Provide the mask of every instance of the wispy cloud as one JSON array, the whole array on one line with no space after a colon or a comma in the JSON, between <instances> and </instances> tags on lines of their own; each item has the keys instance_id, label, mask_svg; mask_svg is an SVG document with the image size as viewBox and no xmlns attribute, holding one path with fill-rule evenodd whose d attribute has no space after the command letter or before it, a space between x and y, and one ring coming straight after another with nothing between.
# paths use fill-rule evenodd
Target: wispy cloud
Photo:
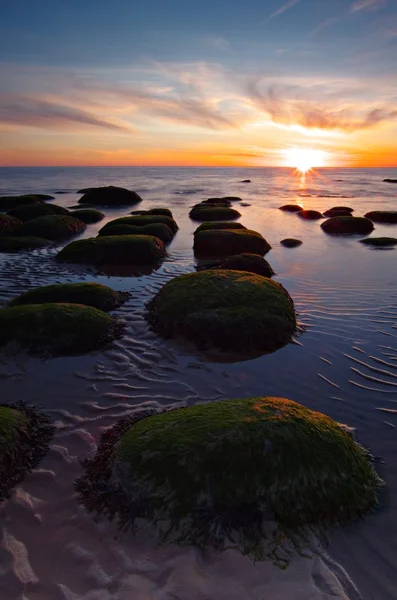
<instances>
[{"instance_id":1,"label":"wispy cloud","mask_svg":"<svg viewBox=\"0 0 397 600\"><path fill-rule=\"evenodd\" d=\"M281 15L287 11L292 8L302 0L290 0L290 1L284 4L278 9L271 14L268 18L270 20L275 18Z\"/></svg>"},{"instance_id":2,"label":"wispy cloud","mask_svg":"<svg viewBox=\"0 0 397 600\"><path fill-rule=\"evenodd\" d=\"M350 12L354 13L363 10L376 10L380 8L386 4L388 0L359 0L352 4L350 8Z\"/></svg>"}]
</instances>

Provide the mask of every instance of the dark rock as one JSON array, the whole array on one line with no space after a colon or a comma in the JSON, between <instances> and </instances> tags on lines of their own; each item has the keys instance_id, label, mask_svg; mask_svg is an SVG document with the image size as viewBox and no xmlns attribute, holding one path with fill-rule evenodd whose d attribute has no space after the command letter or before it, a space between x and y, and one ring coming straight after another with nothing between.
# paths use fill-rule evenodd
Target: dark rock
<instances>
[{"instance_id":1,"label":"dark rock","mask_svg":"<svg viewBox=\"0 0 397 600\"><path fill-rule=\"evenodd\" d=\"M18 231L19 231L23 223L18 219L14 217L8 215L0 214L0 236L7 236L14 235Z\"/></svg>"},{"instance_id":2,"label":"dark rock","mask_svg":"<svg viewBox=\"0 0 397 600\"><path fill-rule=\"evenodd\" d=\"M109 222L101 229L99 233L103 235L106 230L117 225L127 225L137 227L141 227L150 225L155 224L164 224L175 234L178 229L178 226L176 222L173 218L166 215L155 215L151 214L151 215L144 214L142 215L134 215L126 217L122 217Z\"/></svg>"},{"instance_id":3,"label":"dark rock","mask_svg":"<svg viewBox=\"0 0 397 600\"><path fill-rule=\"evenodd\" d=\"M52 215L70 215L69 211L65 208L54 204L47 204L31 204L15 208L7 212L7 214L16 218L23 222L26 222L40 217Z\"/></svg>"},{"instance_id":4,"label":"dark rock","mask_svg":"<svg viewBox=\"0 0 397 600\"><path fill-rule=\"evenodd\" d=\"M257 254L241 253L242 254L234 255L229 257L219 265L219 268L229 270L244 271L257 274L266 277L271 277L275 274L271 266L267 260Z\"/></svg>"},{"instance_id":5,"label":"dark rock","mask_svg":"<svg viewBox=\"0 0 397 600\"><path fill-rule=\"evenodd\" d=\"M303 210L303 207L299 205L291 204L280 206L279 209L286 212L290 212L295 213L299 212Z\"/></svg>"},{"instance_id":6,"label":"dark rock","mask_svg":"<svg viewBox=\"0 0 397 600\"><path fill-rule=\"evenodd\" d=\"M195 235L201 231L206 230L232 229L246 229L246 227L240 223L232 222L224 222L216 221L214 222L204 222L195 230L194 235Z\"/></svg>"},{"instance_id":7,"label":"dark rock","mask_svg":"<svg viewBox=\"0 0 397 600\"><path fill-rule=\"evenodd\" d=\"M194 237L194 251L196 256L200 258L205 257L229 256L244 253L250 253L262 256L270 251L271 247L265 239L257 232L245 229L243 230L238 229L236 230L222 229L224 230L203 230L197 233Z\"/></svg>"},{"instance_id":8,"label":"dark rock","mask_svg":"<svg viewBox=\"0 0 397 600\"><path fill-rule=\"evenodd\" d=\"M25 222L18 230L17 234L21 236L28 237L32 236L36 237L40 237L48 240L55 241L68 238L81 233L86 229L86 224L78 219L68 215L51 215L41 217Z\"/></svg>"},{"instance_id":9,"label":"dark rock","mask_svg":"<svg viewBox=\"0 0 397 600\"><path fill-rule=\"evenodd\" d=\"M192 220L199 221L221 221L238 219L241 215L238 211L232 208L220 206L219 207L213 206L207 206L200 204L202 205L197 205L190 210L189 216Z\"/></svg>"},{"instance_id":10,"label":"dark rock","mask_svg":"<svg viewBox=\"0 0 397 600\"><path fill-rule=\"evenodd\" d=\"M353 211L352 209L345 207L335 207L333 208L328 210L323 213L325 217L329 218L331 217L346 216L350 216Z\"/></svg>"},{"instance_id":11,"label":"dark rock","mask_svg":"<svg viewBox=\"0 0 397 600\"><path fill-rule=\"evenodd\" d=\"M142 199L136 192L122 188L113 186L107 186L105 187L100 187L91 189L85 193L79 201L79 204L83 204L87 203L92 205L109 206L128 206L136 204L142 201Z\"/></svg>"},{"instance_id":12,"label":"dark rock","mask_svg":"<svg viewBox=\"0 0 397 600\"><path fill-rule=\"evenodd\" d=\"M374 228L372 221L363 217L343 216L341 217L334 217L329 219L321 224L321 228L327 233L336 235L341 234L368 234L372 232Z\"/></svg>"},{"instance_id":13,"label":"dark rock","mask_svg":"<svg viewBox=\"0 0 397 600\"><path fill-rule=\"evenodd\" d=\"M385 237L369 237L371 238L366 238L362 240L360 240L360 242L366 245L376 247L389 247L396 246L397 244L397 238Z\"/></svg>"},{"instance_id":14,"label":"dark rock","mask_svg":"<svg viewBox=\"0 0 397 600\"><path fill-rule=\"evenodd\" d=\"M30 204L40 204L44 203L44 201L35 196L23 195L18 196L0 196L0 210L9 210L13 209L17 207L24 206Z\"/></svg>"},{"instance_id":15,"label":"dark rock","mask_svg":"<svg viewBox=\"0 0 397 600\"><path fill-rule=\"evenodd\" d=\"M318 211L314 210L302 210L298 212L297 213L298 217L305 220L318 220L323 218L323 214Z\"/></svg>"},{"instance_id":16,"label":"dark rock","mask_svg":"<svg viewBox=\"0 0 397 600\"><path fill-rule=\"evenodd\" d=\"M286 238L281 241L280 244L288 248L294 248L300 246L303 242L300 240L292 238Z\"/></svg>"},{"instance_id":17,"label":"dark rock","mask_svg":"<svg viewBox=\"0 0 397 600\"><path fill-rule=\"evenodd\" d=\"M391 183L397 183L397 179L395 179L387 178L383 180L384 182Z\"/></svg>"},{"instance_id":18,"label":"dark rock","mask_svg":"<svg viewBox=\"0 0 397 600\"><path fill-rule=\"evenodd\" d=\"M376 223L397 224L397 211L374 211L366 213L365 217Z\"/></svg>"},{"instance_id":19,"label":"dark rock","mask_svg":"<svg viewBox=\"0 0 397 600\"><path fill-rule=\"evenodd\" d=\"M247 180L242 180L241 183L251 183L251 180L249 179L245 179Z\"/></svg>"},{"instance_id":20,"label":"dark rock","mask_svg":"<svg viewBox=\"0 0 397 600\"><path fill-rule=\"evenodd\" d=\"M79 219L87 224L91 224L99 222L106 216L103 213L97 210L93 209L80 209L80 208L72 213L72 216Z\"/></svg>"},{"instance_id":21,"label":"dark rock","mask_svg":"<svg viewBox=\"0 0 397 600\"><path fill-rule=\"evenodd\" d=\"M36 237L20 237L16 236L10 237L6 236L2 237L0 235L0 253L14 253L22 251L27 251L42 248L49 245L50 241L42 238Z\"/></svg>"},{"instance_id":22,"label":"dark rock","mask_svg":"<svg viewBox=\"0 0 397 600\"><path fill-rule=\"evenodd\" d=\"M117 223L101 229L97 236L103 237L101 236L134 235L150 235L159 238L163 243L167 244L171 242L174 236L174 234L166 224L162 223L153 223L141 226L134 226L127 223Z\"/></svg>"}]
</instances>

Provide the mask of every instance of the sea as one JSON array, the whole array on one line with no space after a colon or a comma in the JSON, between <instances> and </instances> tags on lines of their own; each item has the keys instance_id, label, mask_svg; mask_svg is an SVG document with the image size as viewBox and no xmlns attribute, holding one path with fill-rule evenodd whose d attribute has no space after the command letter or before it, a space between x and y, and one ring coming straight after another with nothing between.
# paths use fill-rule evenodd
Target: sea
<instances>
[{"instance_id":1,"label":"sea","mask_svg":"<svg viewBox=\"0 0 397 600\"><path fill-rule=\"evenodd\" d=\"M0 507L0 600L104 599L96 590L108 588L110 598L122 598L118 561L89 562L104 542L104 525L91 519L76 502L72 483L82 471L81 461L94 452L101 434L123 416L143 407L185 406L220 399L269 395L295 400L350 427L359 443L370 451L385 485L379 496L379 507L363 519L331 532L328 540L321 541L330 557L355 585L360 595L345 597L369 600L397 599L397 249L375 249L359 243L362 236L327 236L320 227L321 221L307 221L278 209L282 204L295 203L321 211L340 205L352 207L356 217L372 210L397 210L397 186L383 181L397 176L397 169L316 169L304 175L287 168L69 167L0 167L0 195L43 193L55 196L53 202L68 208L77 204L80 188L113 185L135 190L144 200L132 209L105 209L105 220L89 226L81 237L93 237L105 223L134 209L170 207L180 228L162 265L150 275L107 273L55 263L53 258L63 245L25 253L0 255L0 305L31 288L45 284L78 281L96 281L132 293L129 301L115 312L127 321L124 336L103 352L82 356L41 360L21 353L16 356L0 355L0 387L3 400L31 402L49 411L58 428L49 453L38 468L19 485L14 496ZM286 286L296 305L301 331L294 341L278 351L252 360L216 361L178 342L164 341L149 330L144 316L145 304L170 278L196 270L192 235L198 224L187 216L192 205L213 196L239 196L242 201L232 204L241 214L239 221L262 234L273 247L266 257L276 273L274 279ZM397 236L397 225L377 225L371 236ZM299 248L287 249L279 242L289 236L303 241ZM330 590L317 598L336 598ZM161 598L135 594L134 599ZM111 534L119 544L116 526Z\"/></svg>"}]
</instances>

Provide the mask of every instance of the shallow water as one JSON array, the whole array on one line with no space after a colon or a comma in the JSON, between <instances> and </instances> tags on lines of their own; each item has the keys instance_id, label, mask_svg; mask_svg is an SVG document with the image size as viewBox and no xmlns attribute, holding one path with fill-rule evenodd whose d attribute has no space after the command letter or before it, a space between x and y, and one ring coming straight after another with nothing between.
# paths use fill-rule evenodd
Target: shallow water
<instances>
[{"instance_id":1,"label":"shallow water","mask_svg":"<svg viewBox=\"0 0 397 600\"><path fill-rule=\"evenodd\" d=\"M256 395L272 395L294 399L356 429L357 439L379 459L378 467L387 484L376 513L332 536L327 550L347 571L366 600L389 600L397 597L397 303L396 250L377 250L360 244L357 237L330 237L323 233L317 221L305 221L276 209L284 203L296 203L322 211L341 204L353 207L357 217L373 209L397 209L397 187L381 181L396 174L391 170L324 170L303 182L288 169L270 169L60 168L0 169L0 194L63 191L54 202L68 207L77 203L79 187L114 184L136 190L145 199L137 208L168 206L181 227L168 250L169 256L159 270L146 277L117 277L55 263L52 259L58 248L17 255L0 255L0 302L40 284L74 281L97 281L133 293L129 301L117 311L128 322L124 337L101 354L43 361L23 356L0 358L0 383L3 397L8 401L24 400L47 408L59 426L48 456L0 509L3 537L0 546L0 598L33 600L120 597L125 568L118 556L124 545L117 541L109 554L101 546L101 539L117 538L117 531L104 524L96 525L75 502L72 483L81 472L79 461L91 453L103 430L136 408L194 404L199 401ZM213 195L239 195L249 207L234 206L242 213L241 223L262 233L273 247L266 257L276 272L275 279L286 287L294 299L304 331L296 341L275 353L245 362L215 363L178 344L163 341L148 330L143 313L145 303L171 277L195 270L191 236L197 225L188 218L189 206ZM304 244L292 250L279 246L280 239L297 236ZM397 226L377 225L373 235L397 236ZM126 214L132 209L106 210L106 220ZM105 222L87 226L84 237L94 236ZM94 595L98 589L107 590L110 596ZM161 598L143 594L135 598ZM252 179L250 184L239 183L244 179Z\"/></svg>"}]
</instances>

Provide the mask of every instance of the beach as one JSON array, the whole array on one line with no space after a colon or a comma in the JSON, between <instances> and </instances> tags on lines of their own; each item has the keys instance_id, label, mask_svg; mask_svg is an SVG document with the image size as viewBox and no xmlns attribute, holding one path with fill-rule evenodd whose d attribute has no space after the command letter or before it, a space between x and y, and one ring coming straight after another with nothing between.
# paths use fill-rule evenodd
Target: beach
<instances>
[{"instance_id":1,"label":"beach","mask_svg":"<svg viewBox=\"0 0 397 600\"><path fill-rule=\"evenodd\" d=\"M0 506L0 600L12 600L172 600L209 600L247 598L255 600L314 600L339 599L388 600L397 599L397 464L396 441L397 409L397 306L396 249L372 249L359 243L360 236L326 236L317 221L306 221L277 209L290 202L321 211L339 205L351 206L358 217L371 210L395 210L397 188L382 181L396 175L393 169L321 169L304 179L288 168L257 168L0 168L0 194L53 193L53 202L67 208L77 204L79 188L97 185L116 185L137 191L143 199L138 209L169 207L180 227L161 266L150 275L135 277L53 262L60 245L23 254L0 254L0 303L5 303L30 288L51 283L95 281L132 294L126 303L114 312L126 321L124 336L104 351L81 356L43 360L20 353L13 357L0 355L1 397L9 403L22 400L46 409L58 426L47 457L14 491L14 495ZM232 551L202 555L194 548L159 547L148 531L122 535L114 524L96 520L78 504L72 483L83 473L82 461L94 452L102 433L122 417L138 409L187 406L213 400L261 395L288 398L329 416L354 430L355 439L374 455L376 468L386 484L379 497L379 506L364 519L332 532L327 543L313 544L311 558L293 557L288 568L283 571L268 561L256 564ZM242 213L239 222L263 235L273 248L266 256L275 272L274 279L284 285L295 302L301 331L292 342L276 352L250 360L234 362L215 361L178 342L162 339L149 329L144 315L146 302L172 277L194 271L193 233L198 225L187 217L191 206L213 196L238 196L244 201L233 206ZM106 222L129 213L131 209L105 209L105 221L89 225L81 237L93 237ZM377 224L372 236L396 236L397 227ZM281 247L280 240L289 237L301 239L304 244L294 249Z\"/></svg>"}]
</instances>

